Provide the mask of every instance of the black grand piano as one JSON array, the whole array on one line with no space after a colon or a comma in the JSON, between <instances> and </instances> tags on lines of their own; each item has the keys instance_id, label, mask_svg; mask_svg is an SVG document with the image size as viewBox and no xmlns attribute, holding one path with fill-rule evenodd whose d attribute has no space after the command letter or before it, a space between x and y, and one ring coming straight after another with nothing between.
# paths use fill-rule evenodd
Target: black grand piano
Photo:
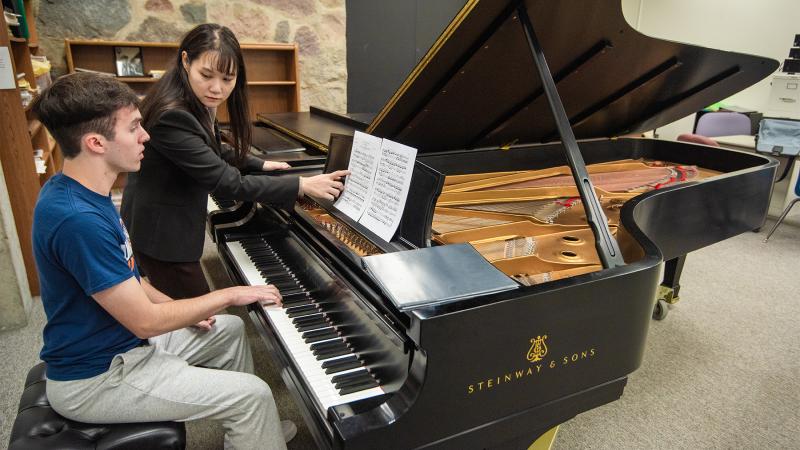
<instances>
[{"instance_id":1,"label":"black grand piano","mask_svg":"<svg viewBox=\"0 0 800 450\"><path fill-rule=\"evenodd\" d=\"M320 448L525 448L544 432L582 412L620 399L629 375L640 365L664 262L764 224L777 162L757 155L692 144L625 137L669 123L754 84L778 68L773 60L659 40L640 35L625 22L619 1L470 1L466 4L391 99L366 127L368 133L416 147L419 152L402 221L393 239L384 241L325 202L303 201L289 212L258 204L241 224L215 229L219 252L231 277L240 284L276 284L284 294L285 308L251 307L249 311ZM419 251L426 246L472 243L492 265L519 283L518 289L405 311L396 308L362 266L366 255ZM274 117L274 122L301 142L316 142L316 151L329 152L325 171L347 166L348 134L364 127L344 119L328 134L324 126L332 118L300 113Z\"/></svg>"}]
</instances>

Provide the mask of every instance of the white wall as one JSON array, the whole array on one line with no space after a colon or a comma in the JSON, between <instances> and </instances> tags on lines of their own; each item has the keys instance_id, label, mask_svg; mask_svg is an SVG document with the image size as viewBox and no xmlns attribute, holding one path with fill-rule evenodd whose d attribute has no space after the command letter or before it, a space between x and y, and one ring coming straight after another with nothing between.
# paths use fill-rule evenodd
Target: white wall
<instances>
[{"instance_id":1,"label":"white wall","mask_svg":"<svg viewBox=\"0 0 800 450\"><path fill-rule=\"evenodd\" d=\"M706 47L770 57L782 63L787 56L795 35L800 33L800 0L622 0L623 11L626 19L635 28L643 33L654 37L700 45ZM769 99L771 76L755 85L728 98L724 102L761 111L765 110ZM691 132L693 116L658 129L659 137L671 139L684 132Z\"/></svg>"}]
</instances>

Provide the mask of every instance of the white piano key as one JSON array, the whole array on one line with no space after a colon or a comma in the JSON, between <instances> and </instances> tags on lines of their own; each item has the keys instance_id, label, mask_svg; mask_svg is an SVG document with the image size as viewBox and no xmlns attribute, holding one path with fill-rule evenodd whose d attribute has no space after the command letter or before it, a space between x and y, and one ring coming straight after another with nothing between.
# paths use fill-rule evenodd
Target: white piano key
<instances>
[{"instance_id":1,"label":"white piano key","mask_svg":"<svg viewBox=\"0 0 800 450\"><path fill-rule=\"evenodd\" d=\"M341 355L321 360L317 359L310 347L314 343L306 343L302 336L302 332L298 331L293 322L293 318L289 318L286 309L276 306L268 306L263 309L268 320L286 349L293 362L310 388L315 401L324 414L329 407L380 395L384 393L380 386L344 395L340 394L332 381L332 377L345 374L364 370L363 366L350 369L327 375L321 365L326 361L346 358L352 354ZM266 281L249 257L240 242L234 241L226 243L235 262L250 285L264 285ZM334 341L341 339L337 337L316 342Z\"/></svg>"},{"instance_id":2,"label":"white piano key","mask_svg":"<svg viewBox=\"0 0 800 450\"><path fill-rule=\"evenodd\" d=\"M207 205L207 211L208 213L216 211L220 209L222 209L216 203L210 195L208 196Z\"/></svg>"},{"instance_id":3,"label":"white piano key","mask_svg":"<svg viewBox=\"0 0 800 450\"><path fill-rule=\"evenodd\" d=\"M260 272L251 261L240 242L236 241L228 242L227 245L233 257L247 281L249 285L254 286L267 284Z\"/></svg>"},{"instance_id":4,"label":"white piano key","mask_svg":"<svg viewBox=\"0 0 800 450\"><path fill-rule=\"evenodd\" d=\"M322 367L325 360L317 360L310 349L310 344L305 343L300 332L295 327L282 308L274 307L265 307L265 312L271 323L286 346L290 348L294 347L298 351L293 351L289 354L301 371L303 376L312 390L316 400L324 411L329 407L383 394L385 392L379 387L373 388L341 396L332 381L334 376L362 370L363 366L328 375ZM330 360L340 359L350 355L341 355Z\"/></svg>"}]
</instances>

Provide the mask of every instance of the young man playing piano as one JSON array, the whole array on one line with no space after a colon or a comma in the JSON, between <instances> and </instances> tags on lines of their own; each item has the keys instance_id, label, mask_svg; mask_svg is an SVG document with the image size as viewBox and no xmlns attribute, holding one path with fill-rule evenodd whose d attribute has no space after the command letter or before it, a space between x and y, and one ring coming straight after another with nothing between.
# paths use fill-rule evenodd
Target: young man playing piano
<instances>
[{"instance_id":1,"label":"young man playing piano","mask_svg":"<svg viewBox=\"0 0 800 450\"><path fill-rule=\"evenodd\" d=\"M47 394L54 409L69 419L91 423L179 421L207 418L221 421L225 429L225 448L282 448L297 430L290 421L281 422L270 388L255 374L241 319L233 315L213 315L228 306L254 303L281 303L281 295L274 286L233 287L184 301L173 301L140 278L126 231L110 197L110 190L119 173L138 171L148 134L142 129L137 97L128 87L113 79L80 72L60 78L36 100L32 110L59 143L65 158L62 172L52 177L41 190L34 214L33 241L47 321L41 358L47 362Z\"/></svg>"}]
</instances>

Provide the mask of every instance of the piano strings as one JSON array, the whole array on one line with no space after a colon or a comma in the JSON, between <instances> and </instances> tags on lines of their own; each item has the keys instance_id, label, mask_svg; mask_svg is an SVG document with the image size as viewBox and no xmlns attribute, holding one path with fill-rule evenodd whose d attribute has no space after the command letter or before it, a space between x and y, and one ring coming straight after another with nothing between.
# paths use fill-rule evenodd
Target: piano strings
<instances>
[{"instance_id":1,"label":"piano strings","mask_svg":"<svg viewBox=\"0 0 800 450\"><path fill-rule=\"evenodd\" d=\"M576 194L573 178L566 165L547 169L448 176L436 207L431 230L434 243L442 245L468 242L486 258L506 274L523 284L536 284L602 269L594 245L594 238L588 228L581 200ZM616 234L621 207L629 199L644 192L715 175L714 171L660 161L625 160L586 166L613 234ZM315 222L360 256L378 254L382 251L359 233L329 214L312 200L305 198L299 204ZM548 249L545 255L540 249Z\"/></svg>"},{"instance_id":2,"label":"piano strings","mask_svg":"<svg viewBox=\"0 0 800 450\"><path fill-rule=\"evenodd\" d=\"M510 220L502 220L486 218L460 216L439 212L435 212L433 221L432 232L436 234L442 234L471 229L479 228L508 223Z\"/></svg>"},{"instance_id":3,"label":"piano strings","mask_svg":"<svg viewBox=\"0 0 800 450\"><path fill-rule=\"evenodd\" d=\"M468 242L489 261L505 273L524 285L537 284L598 270L602 268L594 247L594 237L588 228L581 200L570 191L575 188L572 176L566 165L543 170L506 172L448 177L433 222L434 240L441 244ZM619 224L619 214L623 204L632 197L644 192L715 175L713 171L659 161L627 160L586 166L614 235Z\"/></svg>"}]
</instances>

